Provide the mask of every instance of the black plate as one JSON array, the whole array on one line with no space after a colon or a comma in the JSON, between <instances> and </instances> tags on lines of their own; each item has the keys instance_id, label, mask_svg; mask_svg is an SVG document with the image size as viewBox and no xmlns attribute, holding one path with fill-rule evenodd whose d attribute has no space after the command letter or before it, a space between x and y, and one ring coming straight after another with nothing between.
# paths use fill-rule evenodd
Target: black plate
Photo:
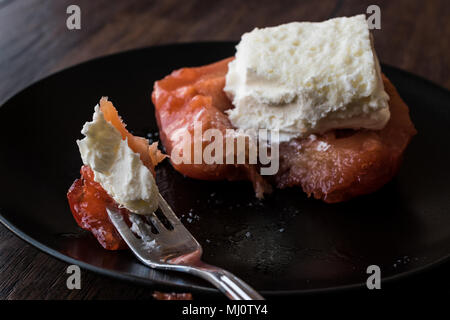
<instances>
[{"instance_id":1,"label":"black plate","mask_svg":"<svg viewBox=\"0 0 450 320\"><path fill-rule=\"evenodd\" d=\"M256 201L250 183L206 182L184 178L165 163L158 168L157 178L161 193L204 247L204 260L225 268L247 281L264 294L313 291L335 288L354 287L366 282L366 266L373 264L380 265L384 279L391 279L420 270L449 258L450 251L450 210L449 163L450 93L415 76L391 67L383 66L384 72L388 75L410 107L412 118L419 132L407 150L404 163L398 176L376 193L341 204L330 205L306 197L299 188L277 191L262 202ZM180 274L155 271L141 265L128 251L110 252L103 249L90 234L79 229L71 215L66 198L67 189L78 175L81 162L75 140L81 137L80 130L85 121L91 119L94 106L102 95L109 96L130 128L139 135L157 132L152 104L150 99L153 82L180 67L203 65L234 54L234 43L196 43L140 49L98 59L73 67L36 83L9 100L0 110L0 205L1 221L12 231L33 245L56 257L94 271L123 279L161 286L184 286L189 289L212 290L205 282Z\"/></svg>"}]
</instances>

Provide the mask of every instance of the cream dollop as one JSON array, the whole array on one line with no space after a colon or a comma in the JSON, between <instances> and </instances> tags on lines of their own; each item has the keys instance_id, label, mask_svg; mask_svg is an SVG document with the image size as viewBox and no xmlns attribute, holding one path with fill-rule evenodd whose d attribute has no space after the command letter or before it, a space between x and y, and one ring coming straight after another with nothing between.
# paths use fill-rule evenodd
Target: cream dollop
<instances>
[{"instance_id":1,"label":"cream dollop","mask_svg":"<svg viewBox=\"0 0 450 320\"><path fill-rule=\"evenodd\" d=\"M135 153L128 145L127 140L123 140L119 131L110 123L105 119L103 114L98 105L96 105L92 122L85 123L81 132L86 138L77 141L82 160L84 164L90 166L95 175L95 179L118 204L134 213L146 215L154 212L158 206L158 189L154 178L151 172L142 162L138 153Z\"/></svg>"}]
</instances>

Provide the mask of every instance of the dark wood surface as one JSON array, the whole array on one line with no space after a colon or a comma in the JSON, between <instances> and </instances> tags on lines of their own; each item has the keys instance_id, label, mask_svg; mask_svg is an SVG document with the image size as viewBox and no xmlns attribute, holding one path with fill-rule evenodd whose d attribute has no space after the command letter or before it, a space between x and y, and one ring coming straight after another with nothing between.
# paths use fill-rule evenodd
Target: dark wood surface
<instances>
[{"instance_id":1,"label":"dark wood surface","mask_svg":"<svg viewBox=\"0 0 450 320\"><path fill-rule=\"evenodd\" d=\"M52 73L78 63L100 56L134 48L166 43L217 40L238 40L241 34L256 27L269 26L292 21L321 21L332 17L365 13L368 4L378 4L381 9L381 30L374 30L375 45L379 57L382 62L413 72L450 90L450 0L414 1L410 0L362 1L315 0L305 1L248 1L236 0L214 1L136 1L88 0L84 1L68 0L0 0L0 104L28 85ZM35 249L0 225L0 299L150 299L154 289L141 287L100 276L86 271L82 271L82 289L70 291L66 286L66 269L67 265ZM450 267L448 263L429 273L427 278L421 278L415 283L429 289L445 288L450 282L446 274ZM66 9L69 4L78 4L81 9L81 30L69 31L66 27ZM400 290L413 286L410 282L402 284Z\"/></svg>"}]
</instances>

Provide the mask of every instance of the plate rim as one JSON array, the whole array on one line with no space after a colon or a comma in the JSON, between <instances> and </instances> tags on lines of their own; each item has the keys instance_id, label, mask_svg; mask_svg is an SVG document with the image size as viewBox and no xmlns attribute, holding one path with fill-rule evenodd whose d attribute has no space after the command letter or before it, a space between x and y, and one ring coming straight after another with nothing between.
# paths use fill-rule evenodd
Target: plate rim
<instances>
[{"instance_id":1,"label":"plate rim","mask_svg":"<svg viewBox=\"0 0 450 320\"><path fill-rule=\"evenodd\" d=\"M213 287L208 287L197 285L185 285L163 280L157 280L135 276L131 274L114 271L99 267L70 257L56 250L51 248L22 231L4 217L0 209L0 223L15 235L40 251L53 257L60 261L71 264L77 265L83 269L91 271L99 275L105 276L122 281L126 281L130 283L142 285L149 287L155 286L155 288L187 289L198 292L216 294L220 294L219 290ZM258 290L264 296L310 295L313 295L339 292L346 292L365 288L365 283L361 282L352 284L321 288L298 290ZM387 284L407 278L434 269L450 260L450 253L439 259L417 268L390 276L381 278L381 283Z\"/></svg>"},{"instance_id":2,"label":"plate rim","mask_svg":"<svg viewBox=\"0 0 450 320\"><path fill-rule=\"evenodd\" d=\"M0 109L19 94L42 81L82 65L95 62L102 59L128 54L142 50L157 49L161 49L171 47L198 45L209 45L213 44L220 45L237 45L239 41L231 40L212 40L210 41L206 40L204 41L198 41L190 42L186 41L178 42L172 42L148 46L143 46L98 56L91 58L93 59L84 60L68 66L64 68L35 79L24 87L14 92L11 96L7 96L5 100L0 104ZM387 67L410 77L414 77L415 79L432 86L439 90L446 92L446 94L450 95L450 89L446 88L431 80L414 73L380 61L381 69L385 68Z\"/></svg>"},{"instance_id":3,"label":"plate rim","mask_svg":"<svg viewBox=\"0 0 450 320\"><path fill-rule=\"evenodd\" d=\"M186 285L158 279L158 280L136 276L132 274L115 271L93 265L70 257L46 245L28 234L15 225L4 216L2 208L0 208L0 222L4 226L11 232L30 245L60 261L71 264L75 264L86 270L88 270L100 275L127 282L156 288L187 289L198 292L214 294L220 294L219 290L213 287L209 287L198 285ZM100 56L74 64L38 79L32 82L9 97L1 104L0 109L6 105L17 96L23 92L37 85L41 82L65 72L86 64L93 63L103 59L121 56L145 50L153 49L157 50L187 46L220 45L229 46L236 45L238 41L197 41L195 42L184 42L170 43L151 46L138 47L127 50ZM283 290L261 290L260 293L265 296L308 295L342 292L361 289L367 285L363 282L321 288L305 289ZM390 283L414 276L420 273L431 270L450 260L450 252L438 259L416 268L386 277L381 278L382 283ZM450 97L450 90L432 81L421 76L385 63L380 63L383 69L387 68L399 73L406 77L414 78L415 80L442 92Z\"/></svg>"}]
</instances>

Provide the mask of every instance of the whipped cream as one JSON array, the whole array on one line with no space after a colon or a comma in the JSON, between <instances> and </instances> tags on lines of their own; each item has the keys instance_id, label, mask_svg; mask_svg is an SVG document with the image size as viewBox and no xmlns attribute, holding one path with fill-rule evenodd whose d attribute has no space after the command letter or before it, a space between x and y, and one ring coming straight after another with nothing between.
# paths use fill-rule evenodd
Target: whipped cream
<instances>
[{"instance_id":1,"label":"whipped cream","mask_svg":"<svg viewBox=\"0 0 450 320\"><path fill-rule=\"evenodd\" d=\"M94 113L92 122L85 123L81 132L86 138L77 141L82 160L84 164L90 166L95 175L95 181L99 183L112 198L121 206L137 214L151 214L158 208L158 189L153 176L149 169L143 164L138 153L135 153L128 145L127 140L123 140L119 131L110 123L105 118L99 106L97 105Z\"/></svg>"},{"instance_id":2,"label":"whipped cream","mask_svg":"<svg viewBox=\"0 0 450 320\"><path fill-rule=\"evenodd\" d=\"M243 129L262 128L279 131L281 142L296 137L303 137L313 133L322 133L331 129L352 128L382 129L389 119L388 96L384 90L380 69L366 20L364 14L352 17L341 17L318 23L304 22L295 22L273 27L254 30L243 35L237 47L236 59L230 62L224 90L231 99L235 108L227 111L230 120L235 127Z\"/></svg>"}]
</instances>

